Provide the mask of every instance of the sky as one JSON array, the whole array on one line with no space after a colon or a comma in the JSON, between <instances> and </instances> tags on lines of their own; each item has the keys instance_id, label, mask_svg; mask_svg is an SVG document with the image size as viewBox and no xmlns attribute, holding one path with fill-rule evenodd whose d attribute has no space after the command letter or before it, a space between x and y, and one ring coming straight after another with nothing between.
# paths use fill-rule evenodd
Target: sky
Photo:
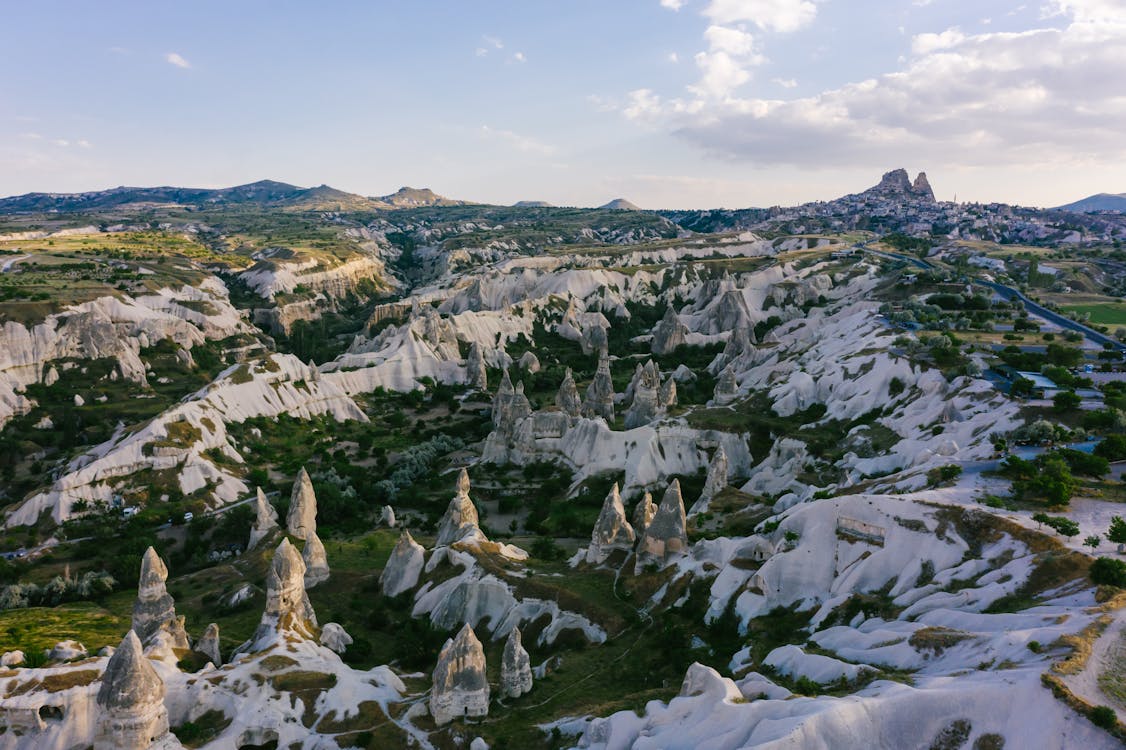
<instances>
[{"instance_id":1,"label":"sky","mask_svg":"<svg viewBox=\"0 0 1126 750\"><path fill-rule=\"evenodd\" d=\"M926 171L939 199L1055 206L1098 192L1126 193L1126 0L571 0L563 4L531 0L195 1L191 3L39 0L5 5L6 36L0 57L0 195L98 190L120 185L222 187L268 178L305 186L324 184L365 195L385 195L404 185L428 187L449 197L504 204L526 199L589 207L623 196L645 208L703 208L790 205L863 190L892 168Z\"/></svg>"}]
</instances>

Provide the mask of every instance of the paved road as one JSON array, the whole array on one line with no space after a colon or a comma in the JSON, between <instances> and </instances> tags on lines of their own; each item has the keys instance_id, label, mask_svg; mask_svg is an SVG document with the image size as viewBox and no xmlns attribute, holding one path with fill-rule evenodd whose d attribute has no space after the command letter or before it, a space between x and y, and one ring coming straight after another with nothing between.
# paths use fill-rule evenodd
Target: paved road
<instances>
[{"instance_id":1,"label":"paved road","mask_svg":"<svg viewBox=\"0 0 1126 750\"><path fill-rule=\"evenodd\" d=\"M1065 329L1077 332L1099 345L1110 344L1112 348L1120 352L1126 351L1126 345L1089 327L1056 313L1029 299L1018 290L995 282L974 279L974 283L988 287L1007 300L1015 299L1021 302L1028 311ZM909 255L872 250L861 244L856 247L869 253L888 259L903 261L925 270L936 270L935 266L927 261Z\"/></svg>"}]
</instances>

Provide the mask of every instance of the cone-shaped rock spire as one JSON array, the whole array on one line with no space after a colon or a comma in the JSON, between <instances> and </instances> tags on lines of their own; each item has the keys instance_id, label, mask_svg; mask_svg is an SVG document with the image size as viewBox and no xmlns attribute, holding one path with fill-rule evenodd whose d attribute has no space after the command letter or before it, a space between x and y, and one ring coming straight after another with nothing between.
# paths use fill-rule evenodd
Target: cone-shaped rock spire
<instances>
[{"instance_id":1,"label":"cone-shaped rock spire","mask_svg":"<svg viewBox=\"0 0 1126 750\"><path fill-rule=\"evenodd\" d=\"M447 640L441 651L437 665L433 673L433 685L430 701L431 714L438 725L443 725L458 717L477 717L487 715L490 691L486 676L486 666L483 648L471 627L467 622L454 639Z\"/></svg>"},{"instance_id":2,"label":"cone-shaped rock spire","mask_svg":"<svg viewBox=\"0 0 1126 750\"><path fill-rule=\"evenodd\" d=\"M597 564L606 560L614 549L629 549L635 541L635 531L627 520L617 483L615 483L606 498L592 533L591 543L587 550L585 558L588 563Z\"/></svg>"},{"instance_id":3,"label":"cone-shaped rock spire","mask_svg":"<svg viewBox=\"0 0 1126 750\"><path fill-rule=\"evenodd\" d=\"M329 578L330 572L325 547L314 530L307 535L302 555L302 559L305 566L304 580L306 589L312 588Z\"/></svg>"},{"instance_id":4,"label":"cone-shaped rock spire","mask_svg":"<svg viewBox=\"0 0 1126 750\"><path fill-rule=\"evenodd\" d=\"M557 393L555 403L561 411L572 417L577 417L580 415L582 404L573 375L571 368L566 368L564 378Z\"/></svg>"},{"instance_id":5,"label":"cone-shaped rock spire","mask_svg":"<svg viewBox=\"0 0 1126 750\"><path fill-rule=\"evenodd\" d=\"M93 746L95 750L145 750L166 735L169 729L167 712L163 703L166 690L164 683L143 652L142 644L134 631L130 630L108 661L97 696L98 715Z\"/></svg>"},{"instance_id":6,"label":"cone-shaped rock spire","mask_svg":"<svg viewBox=\"0 0 1126 750\"><path fill-rule=\"evenodd\" d=\"M533 684L533 676L531 670L529 653L522 647L522 636L518 627L513 627L506 641L502 658L500 691L503 698L516 698L530 691Z\"/></svg>"},{"instance_id":7,"label":"cone-shaped rock spire","mask_svg":"<svg viewBox=\"0 0 1126 750\"><path fill-rule=\"evenodd\" d=\"M289 534L299 539L304 540L310 532L316 532L316 521L317 507L315 493L308 473L303 466L299 472L293 487L290 506L287 518L287 526Z\"/></svg>"},{"instance_id":8,"label":"cone-shaped rock spire","mask_svg":"<svg viewBox=\"0 0 1126 750\"><path fill-rule=\"evenodd\" d=\"M435 546L447 546L471 536L479 536L483 539L483 535L478 526L479 520L477 511L469 495L470 485L467 470L463 468L459 472L457 483L457 493L450 503L439 524Z\"/></svg>"},{"instance_id":9,"label":"cone-shaped rock spire","mask_svg":"<svg viewBox=\"0 0 1126 750\"><path fill-rule=\"evenodd\" d=\"M133 607L132 628L144 645L163 627L175 625L177 621L173 597L167 592L166 585L169 570L151 545L143 555L138 586L138 595Z\"/></svg>"},{"instance_id":10,"label":"cone-shaped rock spire","mask_svg":"<svg viewBox=\"0 0 1126 750\"><path fill-rule=\"evenodd\" d=\"M686 515L679 481L674 479L667 489L655 513L644 534L639 537L637 553L637 570L650 562L661 562L671 555L684 552L688 545L686 529Z\"/></svg>"},{"instance_id":11,"label":"cone-shaped rock spire","mask_svg":"<svg viewBox=\"0 0 1126 750\"><path fill-rule=\"evenodd\" d=\"M424 565L425 549L412 538L409 533L404 529L379 579L383 594L391 598L414 588L417 584Z\"/></svg>"},{"instance_id":12,"label":"cone-shaped rock spire","mask_svg":"<svg viewBox=\"0 0 1126 750\"><path fill-rule=\"evenodd\" d=\"M255 508L256 512L256 519L251 531L247 549L252 549L275 529L278 525L278 515L276 510L269 502L260 486L256 492Z\"/></svg>"}]
</instances>

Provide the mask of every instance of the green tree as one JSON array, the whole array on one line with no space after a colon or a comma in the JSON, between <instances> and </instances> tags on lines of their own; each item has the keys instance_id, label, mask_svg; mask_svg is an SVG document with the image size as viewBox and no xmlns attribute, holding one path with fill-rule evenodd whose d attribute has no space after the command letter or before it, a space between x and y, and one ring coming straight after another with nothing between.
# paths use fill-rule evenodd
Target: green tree
<instances>
[{"instance_id":1,"label":"green tree","mask_svg":"<svg viewBox=\"0 0 1126 750\"><path fill-rule=\"evenodd\" d=\"M1089 571L1090 578L1095 584L1122 587L1126 586L1126 562L1114 558L1100 557L1091 564Z\"/></svg>"},{"instance_id":2,"label":"green tree","mask_svg":"<svg viewBox=\"0 0 1126 750\"><path fill-rule=\"evenodd\" d=\"M1106 534L1106 537L1110 542L1118 544L1126 544L1126 521L1120 516L1114 516L1111 520L1110 525Z\"/></svg>"},{"instance_id":3,"label":"green tree","mask_svg":"<svg viewBox=\"0 0 1126 750\"><path fill-rule=\"evenodd\" d=\"M1078 408L1082 401L1081 397L1073 391L1059 391L1053 398L1053 407L1056 412L1068 412Z\"/></svg>"},{"instance_id":4,"label":"green tree","mask_svg":"<svg viewBox=\"0 0 1126 750\"><path fill-rule=\"evenodd\" d=\"M1126 436L1116 434L1107 436L1094 448L1094 454L1109 461L1117 461L1126 459Z\"/></svg>"}]
</instances>

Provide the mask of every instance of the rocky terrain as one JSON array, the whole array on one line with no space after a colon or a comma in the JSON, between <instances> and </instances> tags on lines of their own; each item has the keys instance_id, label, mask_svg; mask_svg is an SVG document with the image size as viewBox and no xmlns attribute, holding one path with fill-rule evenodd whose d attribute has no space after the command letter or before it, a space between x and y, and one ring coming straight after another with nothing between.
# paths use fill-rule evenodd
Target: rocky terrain
<instances>
[{"instance_id":1,"label":"rocky terrain","mask_svg":"<svg viewBox=\"0 0 1126 750\"><path fill-rule=\"evenodd\" d=\"M1121 633L1126 573L1115 525L1122 483L1105 459L1123 459L1124 400L1117 386L1081 381L1088 366L1114 377L1122 356L996 295L972 265L940 252L921 266L880 233L701 231L700 216L661 216L622 205L593 210L478 206L411 189L378 199L259 182L227 191L119 190L81 196L27 196L2 202L6 249L20 250L0 332L0 467L5 496L0 573L0 749L229 747L930 748L1119 747L1126 734ZM927 179L898 170L839 205L939 207ZM1028 376L1055 378L1077 401L1044 394ZM110 260L128 265L129 279L98 274ZM167 228L141 231L137 212L161 217ZM175 269L157 259L162 242L178 252Z\"/></svg>"}]
</instances>

